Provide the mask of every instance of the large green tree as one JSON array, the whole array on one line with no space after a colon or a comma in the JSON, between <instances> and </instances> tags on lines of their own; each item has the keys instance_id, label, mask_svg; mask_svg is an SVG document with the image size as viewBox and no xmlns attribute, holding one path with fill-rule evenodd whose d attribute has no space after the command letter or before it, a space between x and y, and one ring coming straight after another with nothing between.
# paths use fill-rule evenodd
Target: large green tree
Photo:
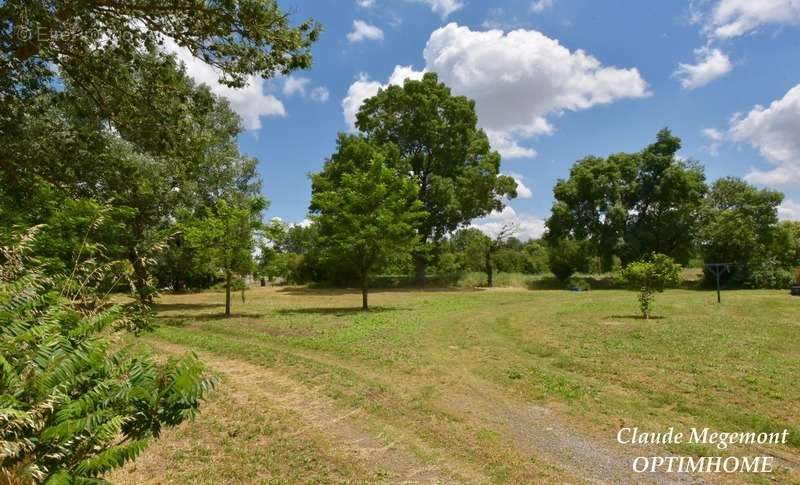
<instances>
[{"instance_id":1,"label":"large green tree","mask_svg":"<svg viewBox=\"0 0 800 485\"><path fill-rule=\"evenodd\" d=\"M319 34L319 26L311 19L294 26L275 0L248 0L237 2L212 2L189 0L121 1L11 1L0 3L0 146L0 201L3 205L3 224L31 225L51 219L63 200L85 198L132 209L120 223L119 239L126 240L126 256L135 269L138 298L147 301L152 297L151 272L154 250L163 244L176 208L187 206L196 211L235 185L253 182L254 176L242 178L236 137L240 130L238 117L206 88L195 86L163 45L168 42L187 48L196 56L219 69L221 83L240 88L250 75L268 77L311 66L310 47Z\"/></svg>"},{"instance_id":2,"label":"large green tree","mask_svg":"<svg viewBox=\"0 0 800 485\"><path fill-rule=\"evenodd\" d=\"M691 255L693 237L703 197L707 190L702 167L693 162L681 159L676 154L681 146L680 140L665 128L658 133L656 141L640 152L615 154L605 157L589 156L579 161L571 168L569 177L558 181L554 188L554 203L551 217L547 220L548 238L552 243L562 239L588 241L590 250L602 258L604 270L611 269L614 256L619 256L624 262L633 261L653 252L665 254L685 262Z\"/></svg>"},{"instance_id":3,"label":"large green tree","mask_svg":"<svg viewBox=\"0 0 800 485\"><path fill-rule=\"evenodd\" d=\"M357 115L356 127L371 140L379 144L391 143L399 149L399 157L387 160L418 186L418 198L424 205L428 215L415 226L422 244L414 253L417 281L423 281L430 254L430 247L427 243L439 243L444 236L473 219L503 208L503 197L512 198L516 196L516 184L511 177L499 175L500 155L491 149L486 134L478 128L474 102L465 97L452 95L449 88L439 81L435 73L426 73L421 81L406 79L403 86L390 86L364 102Z\"/></svg>"},{"instance_id":4,"label":"large green tree","mask_svg":"<svg viewBox=\"0 0 800 485\"><path fill-rule=\"evenodd\" d=\"M149 54L139 57L135 67L121 69L115 85L103 84L89 91L67 75L63 91L40 95L29 105L24 116L0 136L3 140L13 166L2 173L6 183L0 191L6 194L3 212L15 213L14 223L36 224L53 218L49 213L59 209L58 199L88 199L111 202L115 207L126 210L117 221L120 230L105 242L120 246L134 270L137 296L143 301L151 301L154 287L152 278L156 251L174 231L171 227L181 209L195 212L210 204L221 194L237 191L260 192L255 160L239 155L236 138L240 131L240 120L225 101L211 94L206 86L196 86L184 73L173 57ZM160 108L157 114L135 101L140 98L155 99ZM114 118L107 117L102 106L114 106ZM52 204L42 207L42 194L54 199ZM176 262L181 258L168 258Z\"/></svg>"},{"instance_id":5,"label":"large green tree","mask_svg":"<svg viewBox=\"0 0 800 485\"><path fill-rule=\"evenodd\" d=\"M777 191L766 189L759 189L743 180L732 177L716 180L704 202L703 210L700 217L697 242L704 259L707 263L731 263L735 265L725 277L739 283L747 282L753 271L765 264L772 266L783 266L786 273L793 262L794 242L787 226L780 226L776 210L783 200L783 194Z\"/></svg>"},{"instance_id":6,"label":"large green tree","mask_svg":"<svg viewBox=\"0 0 800 485\"><path fill-rule=\"evenodd\" d=\"M362 309L368 310L368 283L371 272L398 254L407 253L417 242L415 224L426 215L421 201L417 200L417 186L394 167L397 161L389 162L388 157L397 156L397 150L378 146L358 136L343 136L339 137L337 153L326 163L322 172L312 176L312 196L310 210L319 232L318 240L328 259L343 263L357 272L362 292Z\"/></svg>"}]
</instances>

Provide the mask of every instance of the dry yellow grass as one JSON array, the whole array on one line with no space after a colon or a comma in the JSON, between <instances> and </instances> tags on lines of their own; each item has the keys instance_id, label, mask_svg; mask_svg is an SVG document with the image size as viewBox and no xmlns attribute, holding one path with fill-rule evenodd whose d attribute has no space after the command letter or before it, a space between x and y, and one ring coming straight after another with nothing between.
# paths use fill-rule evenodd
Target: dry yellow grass
<instances>
[{"instance_id":1,"label":"dry yellow grass","mask_svg":"<svg viewBox=\"0 0 800 485\"><path fill-rule=\"evenodd\" d=\"M144 339L164 354L193 348L225 379L197 419L169 432L137 462L112 476L115 481L133 483L580 483L594 481L640 483L645 479L665 483L680 477L631 475L631 458L640 453L707 454L714 450L679 447L633 449L616 445L614 438L621 424L657 431L668 427L708 426L723 431L789 427L797 440L786 446L763 450L781 456L782 470L770 477L786 483L797 482L796 468L800 460L796 423L800 414L799 368L800 338L795 301L782 292L729 292L720 308L710 293L681 290L658 296L654 321L637 320L635 295L622 291L569 292L509 290L485 291L377 291L370 297L376 309L365 314L357 310L361 296L353 290L257 289L248 292L246 303L236 302L233 319L222 319L220 293L164 296L158 309L159 330ZM759 476L714 476L710 481L759 482ZM761 450L734 448L728 452L743 455Z\"/></svg>"}]
</instances>

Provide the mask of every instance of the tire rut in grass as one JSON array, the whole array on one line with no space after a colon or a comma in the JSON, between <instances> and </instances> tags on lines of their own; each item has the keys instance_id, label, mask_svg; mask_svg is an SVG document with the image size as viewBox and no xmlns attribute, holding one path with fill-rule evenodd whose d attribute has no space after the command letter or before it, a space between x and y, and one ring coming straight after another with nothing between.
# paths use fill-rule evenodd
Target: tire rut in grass
<instances>
[{"instance_id":1,"label":"tire rut in grass","mask_svg":"<svg viewBox=\"0 0 800 485\"><path fill-rule=\"evenodd\" d=\"M266 401L272 405L298 415L304 423L293 433L298 436L306 433L325 436L333 443L336 451L348 456L373 473L377 480L389 483L452 483L451 473L441 470L437 464L425 463L406 448L406 444L398 438L403 434L385 426L381 426L385 431L376 433L368 429L366 415L361 409L343 410L330 399L299 383L271 369L205 352L198 352L199 357L212 371L225 375L226 384L233 387L234 398L245 404L254 405ZM171 354L183 354L189 349L178 345L159 341L150 343L156 350Z\"/></svg>"},{"instance_id":2,"label":"tire rut in grass","mask_svg":"<svg viewBox=\"0 0 800 485\"><path fill-rule=\"evenodd\" d=\"M465 369L460 374L460 385L440 389L441 395L438 404L442 410L465 419L476 428L487 428L496 430L512 442L525 455L543 458L557 468L563 469L565 473L589 483L613 483L632 484L647 483L662 484L705 483L699 477L683 474L650 473L645 475L632 473L631 464L634 457L655 450L633 449L605 446L578 431L550 408L521 401L513 398L489 382L474 376ZM379 374L359 365L324 354L294 349L290 353L298 357L332 367L344 369L379 382L384 381ZM412 395L415 389L405 388L404 393ZM274 348L275 352L288 352L287 350ZM662 452L665 457L671 454Z\"/></svg>"}]
</instances>

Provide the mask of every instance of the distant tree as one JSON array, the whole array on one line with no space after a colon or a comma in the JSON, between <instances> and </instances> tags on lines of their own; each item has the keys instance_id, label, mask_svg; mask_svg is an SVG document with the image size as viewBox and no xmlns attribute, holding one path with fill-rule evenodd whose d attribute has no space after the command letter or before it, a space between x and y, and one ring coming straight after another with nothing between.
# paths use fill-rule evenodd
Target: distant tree
<instances>
[{"instance_id":1,"label":"distant tree","mask_svg":"<svg viewBox=\"0 0 800 485\"><path fill-rule=\"evenodd\" d=\"M551 241L548 252L548 266L551 272L562 282L566 282L574 273L586 271L588 266L587 245L586 241L577 241L573 239L563 239L555 241Z\"/></svg>"},{"instance_id":2,"label":"distant tree","mask_svg":"<svg viewBox=\"0 0 800 485\"><path fill-rule=\"evenodd\" d=\"M503 226L493 238L487 238L488 241L484 248L484 270L487 276L487 286L491 288L493 285L493 277L496 266L496 262L494 260L496 254L503 248L503 244L518 230L517 226L512 224L508 224Z\"/></svg>"},{"instance_id":3,"label":"distant tree","mask_svg":"<svg viewBox=\"0 0 800 485\"><path fill-rule=\"evenodd\" d=\"M362 310L368 310L368 282L370 273L396 254L410 251L418 241L414 230L415 224L425 216L424 206L417 198L417 186L399 173L392 162L388 164L384 150L357 136L340 136L337 153L326 163L323 171L312 176L312 197L310 207L313 221L319 232L318 242L327 258L354 269L358 276L362 293Z\"/></svg>"},{"instance_id":4,"label":"distant tree","mask_svg":"<svg viewBox=\"0 0 800 485\"><path fill-rule=\"evenodd\" d=\"M253 256L255 243L255 231L261 228L261 213L266 207L266 201L261 197L249 197L239 193L218 200L214 206L201 218L197 218L185 224L184 229L187 241L201 254L202 259L208 267L222 272L225 283L225 317L231 317L231 294L234 275L242 277L252 272L254 268Z\"/></svg>"},{"instance_id":5,"label":"distant tree","mask_svg":"<svg viewBox=\"0 0 800 485\"><path fill-rule=\"evenodd\" d=\"M620 279L631 287L639 291L640 308L643 318L647 319L651 316L653 302L656 292L663 292L665 288L677 285L680 281L680 274L681 266L677 264L669 257L665 255L655 253L646 259L630 263L619 272Z\"/></svg>"},{"instance_id":6,"label":"distant tree","mask_svg":"<svg viewBox=\"0 0 800 485\"><path fill-rule=\"evenodd\" d=\"M800 221L782 221L779 225L779 232L777 250L779 252L783 252L783 255L779 254L779 258L794 267L800 266Z\"/></svg>"},{"instance_id":7,"label":"distant tree","mask_svg":"<svg viewBox=\"0 0 800 485\"><path fill-rule=\"evenodd\" d=\"M451 250L457 254L463 269L471 271L480 271L485 274L487 287L493 287L494 274L495 270L502 271L509 270L513 272L516 268L515 264L521 265L518 258L512 261L516 255L524 260L524 257L520 252L505 246L510 239L515 239L511 236L517 231L516 225L504 225L493 238L476 228L463 228L454 233L450 239L449 243ZM503 251L508 251L514 255L503 257Z\"/></svg>"},{"instance_id":8,"label":"distant tree","mask_svg":"<svg viewBox=\"0 0 800 485\"><path fill-rule=\"evenodd\" d=\"M637 153L618 153L605 158L590 156L579 161L571 168L569 179L558 181L554 188L555 201L547 224L549 241L572 239L588 242L587 251L601 257L604 271L612 269L614 256L619 256L623 262L633 261L653 252L665 253L684 262L690 257L696 222L704 195L707 190L702 167L693 162L680 159L676 154L682 144L667 128L658 133L656 142Z\"/></svg>"},{"instance_id":9,"label":"distant tree","mask_svg":"<svg viewBox=\"0 0 800 485\"><path fill-rule=\"evenodd\" d=\"M491 149L486 133L478 129L474 102L463 96L453 96L448 87L438 81L436 74L427 72L421 81L406 80L403 86L391 86L380 90L376 96L365 101L357 115L356 127L371 140L379 144L391 143L399 149L399 157L386 159L401 173L417 185L419 199L424 205L428 215L417 223L416 229L422 244L413 253L417 283L423 282L432 247L441 242L445 235L468 223L472 219L503 208L503 199L516 197L516 185L513 178L499 174L500 155Z\"/></svg>"},{"instance_id":10,"label":"distant tree","mask_svg":"<svg viewBox=\"0 0 800 485\"><path fill-rule=\"evenodd\" d=\"M289 226L278 218L272 220L265 226L261 232L261 237L259 243L259 254L257 258L257 273L262 279L267 278L271 281L276 277L287 278L290 270L289 265L290 257L286 249Z\"/></svg>"},{"instance_id":11,"label":"distant tree","mask_svg":"<svg viewBox=\"0 0 800 485\"><path fill-rule=\"evenodd\" d=\"M776 211L783 199L783 193L766 189L759 189L738 178L729 177L716 180L705 200L699 223L697 242L705 262L716 262L735 263L731 273L724 276L738 283L747 283L753 271L763 266L776 267L783 266L786 272L791 264L792 241L789 233L781 229Z\"/></svg>"},{"instance_id":12,"label":"distant tree","mask_svg":"<svg viewBox=\"0 0 800 485\"><path fill-rule=\"evenodd\" d=\"M484 271L484 250L487 246L490 240L483 232L474 227L466 227L458 230L450 236L448 241L449 249L456 257L457 263L461 270L468 271Z\"/></svg>"},{"instance_id":13,"label":"distant tree","mask_svg":"<svg viewBox=\"0 0 800 485\"><path fill-rule=\"evenodd\" d=\"M538 239L532 239L524 243L522 250L526 257L525 269L524 272L530 274L537 274L549 271L548 263L549 261L548 246L545 241Z\"/></svg>"},{"instance_id":14,"label":"distant tree","mask_svg":"<svg viewBox=\"0 0 800 485\"><path fill-rule=\"evenodd\" d=\"M531 273L528 270L528 255L523 251L515 249L503 245L498 250L493 258L497 272L516 273Z\"/></svg>"}]
</instances>

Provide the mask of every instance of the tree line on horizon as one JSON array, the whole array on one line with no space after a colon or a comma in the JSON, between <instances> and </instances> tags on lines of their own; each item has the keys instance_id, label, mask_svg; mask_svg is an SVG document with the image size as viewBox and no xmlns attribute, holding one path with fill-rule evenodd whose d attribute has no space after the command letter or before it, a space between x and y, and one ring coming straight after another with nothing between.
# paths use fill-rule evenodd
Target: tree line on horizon
<instances>
[{"instance_id":1,"label":"tree line on horizon","mask_svg":"<svg viewBox=\"0 0 800 485\"><path fill-rule=\"evenodd\" d=\"M2 195L5 228L44 224L35 249L50 273L62 272L71 264L87 230L102 215L103 222L91 231L92 246L81 249L84 256L107 261L126 260L128 277L114 280L116 288L131 291L143 307L148 307L161 287L177 291L222 285L226 292L226 315L231 315L232 291L244 290L246 276L266 277L287 282L360 286L366 308L368 282L377 274L410 275L418 286L428 278L467 272L482 272L489 287L496 272L534 274L551 273L564 283L575 273L608 273L655 253L667 255L685 266L701 266L704 261L732 263L725 283L754 288L783 288L791 284L793 268L800 264L800 223L778 221L777 208L784 198L780 192L758 188L731 176L707 185L702 165L676 156L681 141L665 128L640 152L584 157L553 188L554 204L542 239L520 241L510 225L493 238L470 226L470 221L500 210L516 195L516 182L500 172L500 155L492 149L484 132L478 128L473 100L453 95L434 73L384 89L364 103L357 115L358 134L340 134L335 151L311 180L310 227L294 227L261 220L269 202L263 197L255 160L239 154L236 141L240 121L223 100L188 79L172 56L144 58L142 68L176 72L175 85L186 94L183 103L163 108L169 116L193 116L192 138L177 137L157 156L136 150L136 144L152 143L150 129L97 133L89 146L76 146L57 163L49 163L54 153L43 150L23 169L4 171L8 184ZM60 102L29 118L9 146L22 153L26 146L36 146L32 137L47 133L47 147L83 142L66 123L83 122L76 105L87 96L69 85L62 91L45 95ZM143 125L138 107L114 114L121 124ZM69 155L94 150L94 158L75 159ZM58 116L60 132L49 116Z\"/></svg>"},{"instance_id":2,"label":"tree line on horizon","mask_svg":"<svg viewBox=\"0 0 800 485\"><path fill-rule=\"evenodd\" d=\"M447 133L447 110L426 108L431 99L443 105L448 98L458 98L472 113L470 130L477 130L471 101L452 96L431 72L420 81L408 80L401 86L391 86L366 102L358 115L359 135L340 135L336 152L326 163L323 171L312 176L311 226L290 226L275 220L270 225L271 240L263 246L258 268L262 275L295 283L320 282L343 285L358 284L366 291L366 271L413 276L415 284L423 284L426 277L473 271L486 273L485 285L491 286L494 271L539 274L550 272L564 283L575 273L608 273L660 253L685 266L702 267L704 262L731 264L723 279L728 285L753 288L787 288L792 284L794 268L800 264L800 222L778 221L778 209L784 194L773 190L758 188L737 177L724 177L708 186L702 165L676 156L682 142L666 128L658 132L655 141L637 153L615 153L607 157L588 156L574 163L567 178L558 180L554 188L554 203L543 238L523 242L514 236L514 226L507 226L492 237L469 225L471 220L502 209L516 194L514 180L499 173L499 156L483 143L482 160L497 160L483 168L483 175L462 185L481 195L457 198L464 176L457 171L474 169L467 152L459 153L455 164L447 151L435 161L437 147L450 146L417 127L426 126L436 134ZM364 205L345 205L353 188L342 182L344 173L361 174L374 163L382 163L395 172L393 181L409 180L416 186L409 191L385 190L389 186L376 177L371 187L359 190L365 196ZM427 214L403 221L413 211L400 209L393 217L379 217L376 202L367 202L369 190L388 194L378 198L384 202L418 199ZM370 244L380 246L381 235L397 246L367 266L349 262L371 260L355 249ZM405 238L398 237L393 221L415 229L405 231ZM447 139L468 140L456 131ZM435 167L429 172L420 172L420 167ZM333 243L349 238L346 245ZM400 150L398 144L413 148Z\"/></svg>"}]
</instances>

